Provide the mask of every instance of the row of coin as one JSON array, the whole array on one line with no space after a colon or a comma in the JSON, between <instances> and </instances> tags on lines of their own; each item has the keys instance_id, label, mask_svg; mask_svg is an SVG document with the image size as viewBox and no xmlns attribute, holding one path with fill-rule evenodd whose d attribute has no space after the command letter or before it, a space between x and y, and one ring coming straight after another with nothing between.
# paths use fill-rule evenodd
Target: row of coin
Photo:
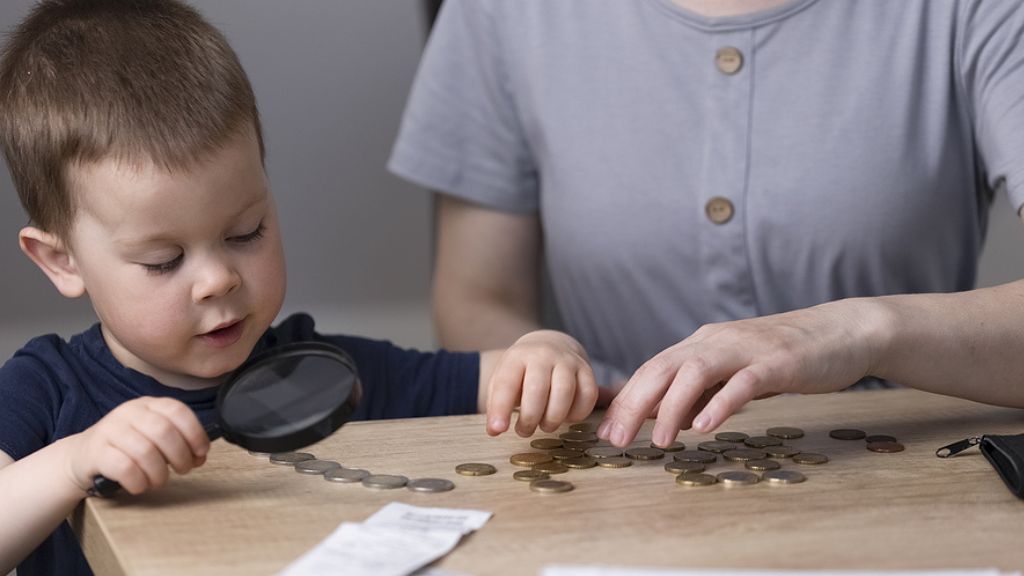
<instances>
[{"instance_id":1,"label":"row of coin","mask_svg":"<svg viewBox=\"0 0 1024 576\"><path fill-rule=\"evenodd\" d=\"M266 456L272 464L292 466L297 473L312 475L321 475L328 481L340 483L358 483L367 488L379 490L397 489L404 487L416 492L436 493L449 491L455 488L455 484L450 480L437 478L423 478L411 480L402 475L382 474L371 474L368 470L344 467L336 461L318 459L312 454L304 452L290 452L271 454L249 452L257 456Z\"/></svg>"}]
</instances>

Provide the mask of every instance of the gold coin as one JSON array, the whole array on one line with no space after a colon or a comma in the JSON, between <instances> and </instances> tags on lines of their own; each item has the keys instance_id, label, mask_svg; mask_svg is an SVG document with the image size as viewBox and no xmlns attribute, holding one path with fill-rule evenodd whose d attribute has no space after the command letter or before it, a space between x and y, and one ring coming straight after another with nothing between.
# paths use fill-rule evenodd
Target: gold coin
<instances>
[{"instance_id":1,"label":"gold coin","mask_svg":"<svg viewBox=\"0 0 1024 576\"><path fill-rule=\"evenodd\" d=\"M596 459L619 457L623 455L623 450L615 447L590 447L585 452L586 456Z\"/></svg>"},{"instance_id":2,"label":"gold coin","mask_svg":"<svg viewBox=\"0 0 1024 576\"><path fill-rule=\"evenodd\" d=\"M588 469L596 466L597 462L596 459L585 456L574 458L561 461L562 464L571 469Z\"/></svg>"},{"instance_id":3,"label":"gold coin","mask_svg":"<svg viewBox=\"0 0 1024 576\"><path fill-rule=\"evenodd\" d=\"M760 479L757 474L745 471L728 471L717 474L717 480L726 486L735 486L756 484Z\"/></svg>"},{"instance_id":4,"label":"gold coin","mask_svg":"<svg viewBox=\"0 0 1024 576\"><path fill-rule=\"evenodd\" d=\"M744 462L745 467L750 470L759 471L769 471L778 469L782 466L777 461L769 459L756 459Z\"/></svg>"},{"instance_id":5,"label":"gold coin","mask_svg":"<svg viewBox=\"0 0 1024 576\"><path fill-rule=\"evenodd\" d=\"M571 442L588 443L595 443L599 441L599 439L595 433L591 432L583 432L573 431L560 434L559 436L563 441L567 440Z\"/></svg>"},{"instance_id":6,"label":"gold coin","mask_svg":"<svg viewBox=\"0 0 1024 576\"><path fill-rule=\"evenodd\" d=\"M570 425L569 430L573 432L581 432L592 433L596 432L597 427L595 423L591 422L579 422Z\"/></svg>"},{"instance_id":7,"label":"gold coin","mask_svg":"<svg viewBox=\"0 0 1024 576\"><path fill-rule=\"evenodd\" d=\"M581 457L584 453L580 451L573 450L562 448L557 449L549 451L551 458L558 461L574 458Z\"/></svg>"},{"instance_id":8,"label":"gold coin","mask_svg":"<svg viewBox=\"0 0 1024 576\"><path fill-rule=\"evenodd\" d=\"M895 437L888 435L870 435L865 438L865 442L869 443L876 442L895 442L897 441Z\"/></svg>"},{"instance_id":9,"label":"gold coin","mask_svg":"<svg viewBox=\"0 0 1024 576\"><path fill-rule=\"evenodd\" d=\"M569 440L563 440L562 449L569 450L573 450L579 452L583 452L588 448L596 446L598 444L595 442L577 442Z\"/></svg>"},{"instance_id":10,"label":"gold coin","mask_svg":"<svg viewBox=\"0 0 1024 576\"><path fill-rule=\"evenodd\" d=\"M632 465L632 460L621 456L617 457L603 458L596 460L598 466L604 468L624 468Z\"/></svg>"},{"instance_id":11,"label":"gold coin","mask_svg":"<svg viewBox=\"0 0 1024 576\"><path fill-rule=\"evenodd\" d=\"M748 436L747 434L740 432L731 432L728 431L724 432L720 432L715 435L715 440L733 443L742 443Z\"/></svg>"},{"instance_id":12,"label":"gold coin","mask_svg":"<svg viewBox=\"0 0 1024 576\"><path fill-rule=\"evenodd\" d=\"M702 473L705 469L705 465L697 462L685 462L673 461L665 464L664 469L668 472L673 473L677 475L682 474Z\"/></svg>"},{"instance_id":13,"label":"gold coin","mask_svg":"<svg viewBox=\"0 0 1024 576\"><path fill-rule=\"evenodd\" d=\"M677 441L673 441L669 446L665 447L658 446L652 442L650 445L651 448L657 448L670 453L678 452L686 449L685 443Z\"/></svg>"},{"instance_id":14,"label":"gold coin","mask_svg":"<svg viewBox=\"0 0 1024 576\"><path fill-rule=\"evenodd\" d=\"M731 461L744 462L752 460L764 459L768 456L764 451L747 448L742 448L740 449L728 450L722 454L723 458Z\"/></svg>"},{"instance_id":15,"label":"gold coin","mask_svg":"<svg viewBox=\"0 0 1024 576\"><path fill-rule=\"evenodd\" d=\"M676 479L676 483L682 486L689 487L709 486L714 484L718 481L716 477L708 474L703 474L699 473L695 474L684 474L677 475Z\"/></svg>"},{"instance_id":16,"label":"gold coin","mask_svg":"<svg viewBox=\"0 0 1024 576\"><path fill-rule=\"evenodd\" d=\"M845 440L860 440L865 438L866 434L864 431L856 429L836 429L829 432L829 436L836 439Z\"/></svg>"},{"instance_id":17,"label":"gold coin","mask_svg":"<svg viewBox=\"0 0 1024 576\"><path fill-rule=\"evenodd\" d=\"M726 441L705 441L698 444L698 450L702 450L717 453L722 453L728 450L731 450L735 448L735 443Z\"/></svg>"},{"instance_id":18,"label":"gold coin","mask_svg":"<svg viewBox=\"0 0 1024 576\"><path fill-rule=\"evenodd\" d=\"M781 445L783 440L769 436L753 436L744 440L744 444L752 448L763 448L769 446Z\"/></svg>"},{"instance_id":19,"label":"gold coin","mask_svg":"<svg viewBox=\"0 0 1024 576\"><path fill-rule=\"evenodd\" d=\"M766 481L771 485L779 485L800 483L806 481L806 476L799 471L789 470L773 470L762 473L762 479Z\"/></svg>"},{"instance_id":20,"label":"gold coin","mask_svg":"<svg viewBox=\"0 0 1024 576\"><path fill-rule=\"evenodd\" d=\"M799 453L800 453L800 450L792 446L781 445L777 446L769 446L762 449L769 457L776 458L790 458Z\"/></svg>"},{"instance_id":21,"label":"gold coin","mask_svg":"<svg viewBox=\"0 0 1024 576\"><path fill-rule=\"evenodd\" d=\"M816 453L800 453L793 456L792 459L794 463L800 464L817 465L826 463L830 460L827 455Z\"/></svg>"},{"instance_id":22,"label":"gold coin","mask_svg":"<svg viewBox=\"0 0 1024 576\"><path fill-rule=\"evenodd\" d=\"M665 452L658 448L640 447L626 449L625 453L626 457L636 460L642 460L646 461L664 458Z\"/></svg>"},{"instance_id":23,"label":"gold coin","mask_svg":"<svg viewBox=\"0 0 1024 576\"><path fill-rule=\"evenodd\" d=\"M904 446L898 442L892 441L878 441L876 442L870 442L866 444L867 449L874 452L885 453L892 453L904 451Z\"/></svg>"},{"instance_id":24,"label":"gold coin","mask_svg":"<svg viewBox=\"0 0 1024 576\"><path fill-rule=\"evenodd\" d=\"M535 439L530 442L530 446L535 449L550 450L562 447L563 443L562 439L552 438L538 438L540 439Z\"/></svg>"},{"instance_id":25,"label":"gold coin","mask_svg":"<svg viewBox=\"0 0 1024 576\"><path fill-rule=\"evenodd\" d=\"M802 429L794 427L773 427L766 430L766 435L782 439L794 439L803 437L805 433Z\"/></svg>"},{"instance_id":26,"label":"gold coin","mask_svg":"<svg viewBox=\"0 0 1024 576\"><path fill-rule=\"evenodd\" d=\"M514 465L524 467L530 467L536 464L543 462L551 461L553 457L551 454L532 452L528 452L526 453L518 453L510 457L509 461Z\"/></svg>"},{"instance_id":27,"label":"gold coin","mask_svg":"<svg viewBox=\"0 0 1024 576\"><path fill-rule=\"evenodd\" d=\"M547 479L545 480L536 480L530 483L530 488L532 491L544 493L558 493L571 491L575 487L570 482Z\"/></svg>"},{"instance_id":28,"label":"gold coin","mask_svg":"<svg viewBox=\"0 0 1024 576\"><path fill-rule=\"evenodd\" d=\"M464 463L456 466L455 470L458 474L466 476L483 476L495 474L497 470L493 465L482 463Z\"/></svg>"},{"instance_id":29,"label":"gold coin","mask_svg":"<svg viewBox=\"0 0 1024 576\"><path fill-rule=\"evenodd\" d=\"M687 450L673 454L674 460L680 462L696 462L704 464L709 464L714 462L717 460L717 456L713 453L695 450Z\"/></svg>"},{"instance_id":30,"label":"gold coin","mask_svg":"<svg viewBox=\"0 0 1024 576\"><path fill-rule=\"evenodd\" d=\"M537 480L549 479L551 477L548 473L533 469L528 470L519 470L514 472L513 477L516 480L530 482Z\"/></svg>"},{"instance_id":31,"label":"gold coin","mask_svg":"<svg viewBox=\"0 0 1024 576\"><path fill-rule=\"evenodd\" d=\"M569 468L560 462L552 461L548 462L543 462L536 464L532 467L532 470L549 474L559 474L568 472Z\"/></svg>"}]
</instances>

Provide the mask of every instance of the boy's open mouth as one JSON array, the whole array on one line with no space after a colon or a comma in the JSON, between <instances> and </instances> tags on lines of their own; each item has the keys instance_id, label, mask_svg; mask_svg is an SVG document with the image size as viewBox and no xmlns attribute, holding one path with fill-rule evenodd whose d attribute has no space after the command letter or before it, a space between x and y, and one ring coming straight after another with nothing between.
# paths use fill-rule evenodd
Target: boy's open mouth
<instances>
[{"instance_id":1,"label":"boy's open mouth","mask_svg":"<svg viewBox=\"0 0 1024 576\"><path fill-rule=\"evenodd\" d=\"M208 344L217 347L226 347L236 342L241 337L244 323L244 319L242 319L202 334L199 337Z\"/></svg>"}]
</instances>

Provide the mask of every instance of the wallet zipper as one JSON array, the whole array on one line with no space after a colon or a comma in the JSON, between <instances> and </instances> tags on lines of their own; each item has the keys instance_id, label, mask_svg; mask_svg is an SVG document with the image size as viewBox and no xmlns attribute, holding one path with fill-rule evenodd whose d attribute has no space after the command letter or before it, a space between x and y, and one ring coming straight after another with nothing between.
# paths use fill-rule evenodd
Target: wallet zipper
<instances>
[{"instance_id":1,"label":"wallet zipper","mask_svg":"<svg viewBox=\"0 0 1024 576\"><path fill-rule=\"evenodd\" d=\"M936 452L936 456L940 458L946 458L952 456L980 443L985 436L980 436L978 437L970 437L953 443L938 449Z\"/></svg>"}]
</instances>

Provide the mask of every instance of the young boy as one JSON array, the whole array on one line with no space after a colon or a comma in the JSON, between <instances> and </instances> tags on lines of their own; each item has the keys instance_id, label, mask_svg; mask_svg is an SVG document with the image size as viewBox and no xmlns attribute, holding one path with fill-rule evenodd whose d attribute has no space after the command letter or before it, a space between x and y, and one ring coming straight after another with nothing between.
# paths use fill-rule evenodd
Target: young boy
<instances>
[{"instance_id":1,"label":"young boy","mask_svg":"<svg viewBox=\"0 0 1024 576\"><path fill-rule=\"evenodd\" d=\"M507 430L513 406L522 404L516 429L522 436L588 415L598 395L585 353L574 339L551 330L528 334L505 352L424 354L365 339L317 334L310 317L298 314L271 328L284 299L285 267L275 208L263 168L263 145L253 92L235 54L219 33L179 0L47 0L38 5L12 35L0 63L0 136L18 193L32 221L19 235L22 250L67 298L88 294L100 323L66 342L53 335L33 339L0 369L0 575L19 564L19 575L90 573L65 519L85 496L94 476L103 473L134 495L164 485L171 468L180 475L204 463L209 446L200 421L210 419L217 386L253 353L298 340L321 340L338 344L354 357L365 387L356 418L384 418L464 413L487 408L489 434Z\"/></svg>"}]
</instances>

